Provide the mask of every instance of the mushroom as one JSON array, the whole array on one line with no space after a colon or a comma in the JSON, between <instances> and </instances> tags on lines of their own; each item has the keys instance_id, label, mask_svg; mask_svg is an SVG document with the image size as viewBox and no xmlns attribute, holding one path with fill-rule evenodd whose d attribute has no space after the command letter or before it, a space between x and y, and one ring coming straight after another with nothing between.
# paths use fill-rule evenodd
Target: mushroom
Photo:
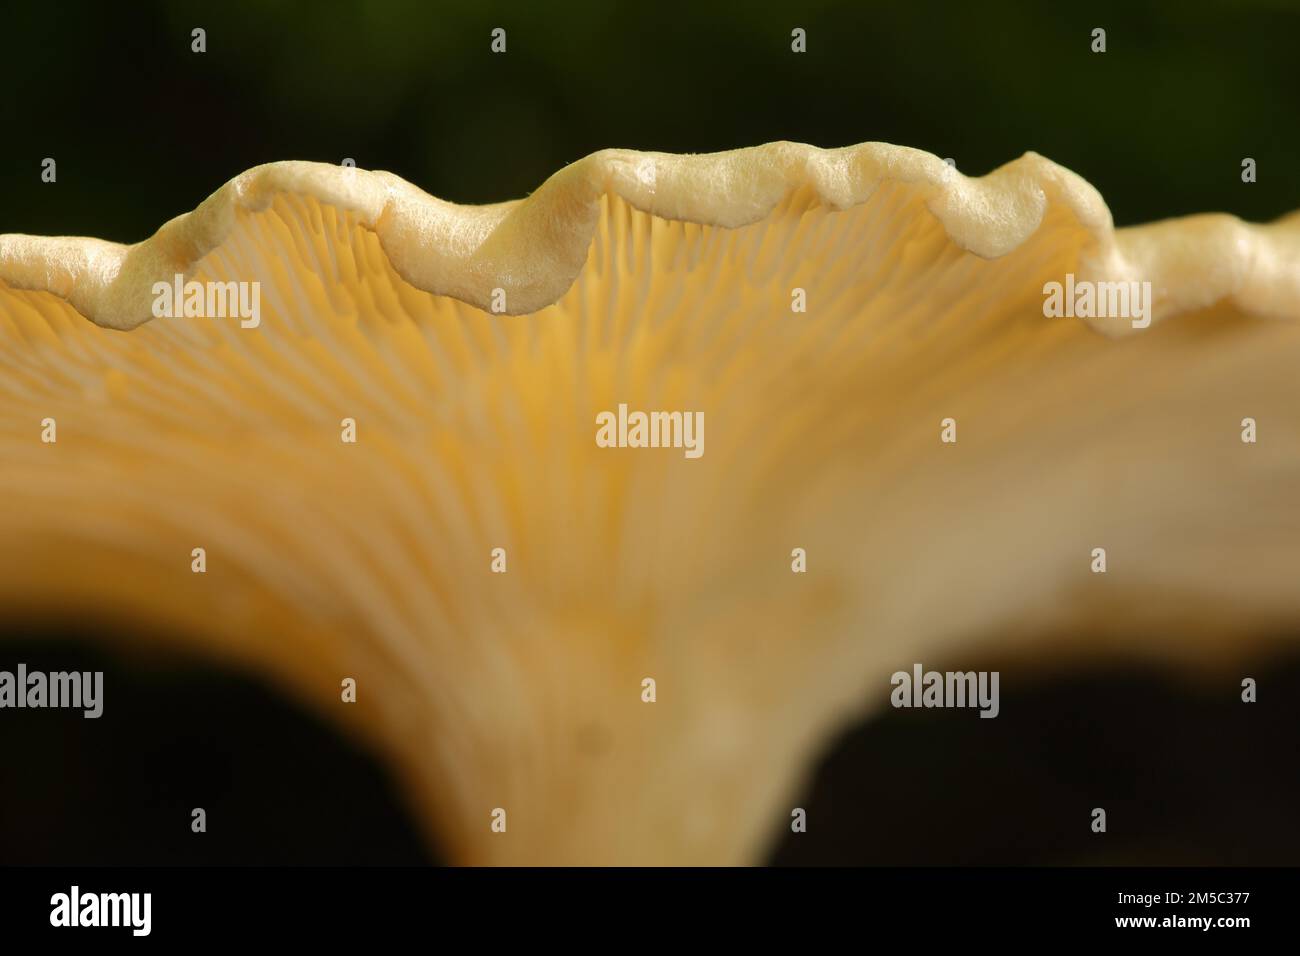
<instances>
[{"instance_id":1,"label":"mushroom","mask_svg":"<svg viewBox=\"0 0 1300 956\"><path fill-rule=\"evenodd\" d=\"M928 153L879 143L834 150L779 143L702 157L603 150L559 171L528 199L476 208L441 202L391 174L292 161L252 168L136 246L67 238L0 236L0 607L86 614L172 637L229 666L252 669L366 741L394 766L430 839L459 863L739 863L756 861L783 826L819 749L845 724L888 705L891 673L924 663L1012 654L1034 663L1080 655L1143 655L1177 666L1232 661L1300 617L1300 388L1300 216L1261 226L1209 214L1116 231L1101 196L1078 176L1032 152L981 178L967 178ZM620 410L703 413L706 452L597 444L597 417ZM188 284L258 283L260 321L189 316L157 304L178 275ZM1087 309L1051 318L1046 289L1068 282L1149 287L1149 324ZM1096 548L1108 555L1105 575L1089 567Z\"/></svg>"}]
</instances>

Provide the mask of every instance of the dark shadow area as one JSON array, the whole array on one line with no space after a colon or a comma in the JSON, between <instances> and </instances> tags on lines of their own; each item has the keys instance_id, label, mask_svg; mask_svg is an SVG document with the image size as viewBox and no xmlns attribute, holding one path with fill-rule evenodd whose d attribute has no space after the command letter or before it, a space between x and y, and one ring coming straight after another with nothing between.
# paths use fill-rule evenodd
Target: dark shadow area
<instances>
[{"instance_id":1,"label":"dark shadow area","mask_svg":"<svg viewBox=\"0 0 1300 956\"><path fill-rule=\"evenodd\" d=\"M1079 671L1033 683L1025 673L1002 672L1000 717L982 720L974 710L893 709L843 735L829 748L801 802L809 817L806 834L786 833L768 861L778 865L1300 865L1300 760L1296 751L1300 719L1300 654L1243 667L1214 681L1192 684L1133 667ZM1258 681L1258 702L1242 703L1240 681L1249 675ZM1106 809L1107 832L1091 832L1092 809Z\"/></svg>"},{"instance_id":2,"label":"dark shadow area","mask_svg":"<svg viewBox=\"0 0 1300 956\"><path fill-rule=\"evenodd\" d=\"M1300 656L1294 653L1198 684L1135 668L1090 669L1033 680L1023 672L1003 670L997 719L980 719L974 710L891 710L841 736L829 749L799 805L808 811L808 832L785 835L768 862L778 865L1128 865L1294 865L1300 861L1300 766L1295 747L1300 721ZM0 640L0 670L104 671L104 716L86 720L78 710L0 710L0 864L72 865L191 864L419 865L442 862L430 855L383 766L353 743L259 683L199 661L106 653L85 633L42 634L11 628ZM1258 680L1258 703L1240 701L1240 678ZM191 810L206 809L208 832L191 833ZM1107 810L1107 833L1091 832L1092 808Z\"/></svg>"},{"instance_id":3,"label":"dark shadow area","mask_svg":"<svg viewBox=\"0 0 1300 956\"><path fill-rule=\"evenodd\" d=\"M81 711L3 708L0 718L0 864L76 865L375 864L413 865L434 863L385 769L352 742L260 684L202 661L152 656L144 667L138 655L106 654L83 633L41 634L8 627L0 638L0 670L14 671L21 661L31 671L104 671L103 716L86 720ZM191 813L198 806L206 811L207 833L191 832Z\"/></svg>"}]
</instances>

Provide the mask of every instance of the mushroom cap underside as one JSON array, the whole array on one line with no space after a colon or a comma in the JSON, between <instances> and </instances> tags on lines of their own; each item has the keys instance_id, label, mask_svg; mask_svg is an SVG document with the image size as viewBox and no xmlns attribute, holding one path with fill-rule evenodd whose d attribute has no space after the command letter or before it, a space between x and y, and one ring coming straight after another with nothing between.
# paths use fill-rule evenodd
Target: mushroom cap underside
<instances>
[{"instance_id":1,"label":"mushroom cap underside","mask_svg":"<svg viewBox=\"0 0 1300 956\"><path fill-rule=\"evenodd\" d=\"M976 180L923 152L876 143L834 151L782 143L706 157L604 151L563 169L526 200L477 208L440 202L390 174L298 162L256 167L134 247L83 239L0 236L0 607L81 614L182 635L192 648L264 674L387 754L430 833L454 859L469 862L733 862L753 860L786 817L785 807L829 733L888 700L888 675L915 662L1012 652L1036 660L1086 653L1142 654L1173 663L1224 659L1296 621L1300 603L1288 572L1300 554L1300 418L1295 371L1300 350L1300 217L1258 226L1211 214L1116 231L1101 196L1076 175L1032 153ZM620 409L702 414L702 453L598 445L597 416ZM1150 284L1152 324L1138 329L1128 316L1045 317L1044 288L1070 282ZM257 284L259 317L153 317L157 283ZM1104 545L1112 565L1106 575L1089 574L1089 553ZM491 833L489 813L508 808L509 834ZM339 703L341 678L357 680L357 704ZM807 552L807 573L791 573L793 548ZM1258 423L1258 442L1241 441L1243 419ZM940 424L951 418L961 438L941 442ZM193 574L191 552L202 546L208 567ZM656 703L642 701L644 679L656 680Z\"/></svg>"}]
</instances>

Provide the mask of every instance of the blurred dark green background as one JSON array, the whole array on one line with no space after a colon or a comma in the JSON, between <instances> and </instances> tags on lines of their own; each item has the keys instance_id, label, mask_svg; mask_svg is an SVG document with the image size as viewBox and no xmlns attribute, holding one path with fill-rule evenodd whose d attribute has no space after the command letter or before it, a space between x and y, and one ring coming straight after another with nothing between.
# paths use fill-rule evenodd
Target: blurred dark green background
<instances>
[{"instance_id":1,"label":"blurred dark green background","mask_svg":"<svg viewBox=\"0 0 1300 956\"><path fill-rule=\"evenodd\" d=\"M830 147L877 139L925 148L979 175L1031 148L1079 172L1102 190L1120 225L1200 211L1225 211L1263 221L1300 207L1294 161L1300 141L1296 102L1300 87L1300 3L1285 0L988 4L814 0L807 2L663 3L376 0L367 3L231 2L6 3L0 40L5 146L0 164L0 232L79 234L136 242L249 166L282 159L355 160L363 167L389 169L441 197L467 203L522 197L564 164L607 146L703 153L787 138ZM1259 183L1242 185L1239 164L1246 155L1259 161ZM40 183L40 161L48 155L58 161L58 185ZM507 54L489 52L490 30L507 29ZM807 29L808 53L790 52L790 30ZM207 30L207 53L190 52L190 30ZM1090 52L1090 32L1107 29L1107 53Z\"/></svg>"}]
</instances>

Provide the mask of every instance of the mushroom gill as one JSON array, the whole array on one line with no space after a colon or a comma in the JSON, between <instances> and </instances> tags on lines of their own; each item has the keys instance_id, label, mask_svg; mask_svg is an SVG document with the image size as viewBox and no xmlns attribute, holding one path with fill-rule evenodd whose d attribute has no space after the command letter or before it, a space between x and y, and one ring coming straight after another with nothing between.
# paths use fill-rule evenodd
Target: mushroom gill
<instances>
[{"instance_id":1,"label":"mushroom gill","mask_svg":"<svg viewBox=\"0 0 1300 956\"><path fill-rule=\"evenodd\" d=\"M818 748L842 725L887 704L892 671L993 650L1037 661L1069 654L1141 654L1172 664L1228 660L1300 617L1293 570L1300 558L1300 216L1261 226L1211 214L1116 231L1100 195L1076 175L1032 153L976 180L919 151L875 143L832 151L784 143L702 157L603 151L562 169L527 200L477 208L442 203L389 173L284 162L249 170L136 246L67 238L0 236L0 609L81 614L175 635L216 660L255 670L369 742L396 768L428 833L454 861L470 863L731 863L755 861L782 827ZM1044 287L1066 279L1151 282L1154 323L1044 316ZM705 451L597 446L597 415L619 409L703 412ZM260 282L261 320L152 317L156 282ZM1096 547L1107 549L1107 574L1089 570ZM341 701L342 679L356 679L356 704ZM807 573L791 573L794 548L806 551ZM1246 417L1257 422L1257 442L1240 440ZM495 809L508 811L507 832L492 832ZM943 420L955 423L957 442L940 441ZM642 701L643 679L656 681L656 702Z\"/></svg>"}]
</instances>

